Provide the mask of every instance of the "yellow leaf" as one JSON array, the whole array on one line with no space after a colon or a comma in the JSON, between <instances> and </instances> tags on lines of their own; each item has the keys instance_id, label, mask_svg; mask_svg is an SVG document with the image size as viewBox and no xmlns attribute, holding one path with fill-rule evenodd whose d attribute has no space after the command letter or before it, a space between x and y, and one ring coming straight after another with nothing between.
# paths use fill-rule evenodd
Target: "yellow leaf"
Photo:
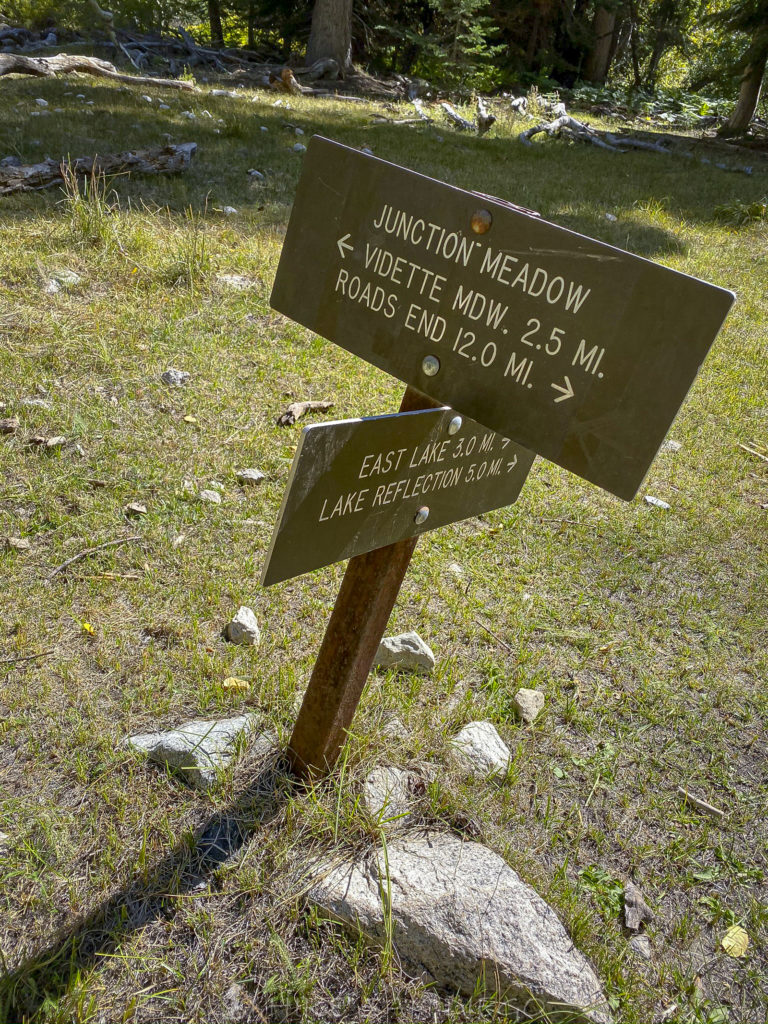
<instances>
[{"instance_id":1,"label":"yellow leaf","mask_svg":"<svg viewBox=\"0 0 768 1024\"><path fill-rule=\"evenodd\" d=\"M250 688L250 682L244 679L235 677L229 677L223 681L222 686L224 689L235 690L246 690Z\"/></svg>"},{"instance_id":2,"label":"yellow leaf","mask_svg":"<svg viewBox=\"0 0 768 1024\"><path fill-rule=\"evenodd\" d=\"M184 422L186 422L192 424L198 424L198 420L193 415L188 415L184 417Z\"/></svg>"},{"instance_id":3,"label":"yellow leaf","mask_svg":"<svg viewBox=\"0 0 768 1024\"><path fill-rule=\"evenodd\" d=\"M739 958L745 955L749 942L749 937L747 932L742 927L734 925L727 930L720 943L725 951L730 957Z\"/></svg>"},{"instance_id":4,"label":"yellow leaf","mask_svg":"<svg viewBox=\"0 0 768 1024\"><path fill-rule=\"evenodd\" d=\"M81 628L84 633L90 636L95 636L95 630L93 626L87 621L83 621L81 624Z\"/></svg>"}]
</instances>

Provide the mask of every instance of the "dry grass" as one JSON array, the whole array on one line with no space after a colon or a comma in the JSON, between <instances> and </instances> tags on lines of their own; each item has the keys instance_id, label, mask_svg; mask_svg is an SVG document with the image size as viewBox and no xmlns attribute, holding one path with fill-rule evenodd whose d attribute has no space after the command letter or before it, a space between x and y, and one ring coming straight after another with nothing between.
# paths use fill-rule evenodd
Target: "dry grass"
<instances>
[{"instance_id":1,"label":"dry grass","mask_svg":"<svg viewBox=\"0 0 768 1024\"><path fill-rule=\"evenodd\" d=\"M714 207L765 192L765 172L749 179L646 154L613 157L550 143L527 151L507 118L483 141L436 129L370 125L371 108L298 99L286 109L212 96L141 98L110 86L4 80L0 152L36 157L194 139L200 148L192 171L176 180L111 181L88 194L52 192L3 200L0 241L0 401L22 420L18 434L0 436L0 536L28 537L30 552L1 551L0 654L0 829L11 837L0 865L0 948L8 973L1 991L41 1021L471 1021L508 1019L494 1000L468 1003L425 987L407 968L306 914L296 873L315 852L358 852L376 840L376 827L358 807L359 782L374 763L440 765L440 782L427 787L419 808L422 823L483 838L553 903L602 976L621 1022L641 1024L675 1002L674 1021L763 1021L766 998L766 634L768 464L738 445L768 442L765 333L766 225L735 230L715 221ZM121 748L125 735L198 717L257 710L285 742L341 576L336 566L264 592L257 582L298 433L273 425L288 398L334 399L336 417L393 411L403 386L270 311L267 299L301 162L292 125L324 133L440 178L535 208L558 222L736 290L740 299L672 431L682 450L659 455L644 490L671 503L670 513L618 501L539 460L517 506L428 535L419 546L390 627L418 629L438 652L438 668L430 680L372 676L345 752L345 774L309 792L294 789L279 767L243 758L208 800ZM507 783L494 789L446 767L449 738L468 719L494 720L516 755ZM614 896L631 876L656 910L650 964L630 953ZM225 644L220 630L240 602L254 606L265 631L258 652ZM521 684L544 689L548 706L534 728L523 729L512 719L511 697ZM752 943L743 961L726 958L718 940L734 920L746 927ZM680 783L727 811L721 823L683 806L674 791ZM101 549L46 582L55 568L85 548L136 534L141 542ZM269 475L259 490L241 489L233 472L251 464ZM379 727L386 713L396 713L409 729L406 741L388 739ZM62 267L83 279L51 296L43 286ZM171 365L192 373L185 389L167 389L159 377ZM32 434L65 435L67 446L50 452L26 444ZM221 506L202 505L194 495L215 480L224 486ZM41 94L64 112L33 120L27 116ZM234 292L217 278L224 272L248 276L249 290ZM221 688L231 674L251 680L247 694ZM122 508L138 500L149 512L127 521ZM209 853L211 836L233 854L224 861ZM264 186L248 179L250 166L267 174Z\"/></svg>"}]
</instances>

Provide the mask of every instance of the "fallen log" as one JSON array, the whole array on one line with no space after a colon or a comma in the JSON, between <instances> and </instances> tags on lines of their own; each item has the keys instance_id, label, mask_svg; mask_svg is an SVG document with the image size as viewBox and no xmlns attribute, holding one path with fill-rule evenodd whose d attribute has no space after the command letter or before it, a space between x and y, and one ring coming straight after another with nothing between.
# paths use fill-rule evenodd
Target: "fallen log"
<instances>
[{"instance_id":1,"label":"fallen log","mask_svg":"<svg viewBox=\"0 0 768 1024\"><path fill-rule=\"evenodd\" d=\"M29 57L21 55L7 54L0 55L0 77L10 74L18 74L54 78L60 74L81 73L106 78L128 84L193 91L196 86L187 81L131 75L118 72L113 64L97 58L61 53L50 57Z\"/></svg>"},{"instance_id":2,"label":"fallen log","mask_svg":"<svg viewBox=\"0 0 768 1024\"><path fill-rule=\"evenodd\" d=\"M63 183L66 175L71 172L81 177L97 174L112 175L129 173L160 174L177 173L186 170L198 145L193 142L142 150L130 151L121 153L82 157L67 161L57 161L50 159L34 165L0 167L0 197L11 193L44 189Z\"/></svg>"},{"instance_id":3,"label":"fallen log","mask_svg":"<svg viewBox=\"0 0 768 1024\"><path fill-rule=\"evenodd\" d=\"M496 116L491 113L482 97L478 96L476 101L477 123L477 128L478 134L482 135L489 130L496 120Z\"/></svg>"},{"instance_id":4,"label":"fallen log","mask_svg":"<svg viewBox=\"0 0 768 1024\"><path fill-rule=\"evenodd\" d=\"M444 101L439 104L448 118L460 130L464 130L471 131L475 129L475 125L465 119L447 102Z\"/></svg>"}]
</instances>

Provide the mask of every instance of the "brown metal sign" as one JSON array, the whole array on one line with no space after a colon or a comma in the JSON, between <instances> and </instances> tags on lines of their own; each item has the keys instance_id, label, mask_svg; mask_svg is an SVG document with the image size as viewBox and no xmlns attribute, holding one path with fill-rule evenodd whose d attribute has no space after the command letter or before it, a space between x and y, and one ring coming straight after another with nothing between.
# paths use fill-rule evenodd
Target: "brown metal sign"
<instances>
[{"instance_id":1,"label":"brown metal sign","mask_svg":"<svg viewBox=\"0 0 768 1024\"><path fill-rule=\"evenodd\" d=\"M534 457L532 453L447 408L312 425L303 429L262 577L262 584L269 585L300 574L514 502L518 496Z\"/></svg>"},{"instance_id":2,"label":"brown metal sign","mask_svg":"<svg viewBox=\"0 0 768 1024\"><path fill-rule=\"evenodd\" d=\"M272 305L284 314L451 407L621 497L634 497L734 299L729 292L526 214L501 201L462 190L316 136L309 144L272 294Z\"/></svg>"}]
</instances>

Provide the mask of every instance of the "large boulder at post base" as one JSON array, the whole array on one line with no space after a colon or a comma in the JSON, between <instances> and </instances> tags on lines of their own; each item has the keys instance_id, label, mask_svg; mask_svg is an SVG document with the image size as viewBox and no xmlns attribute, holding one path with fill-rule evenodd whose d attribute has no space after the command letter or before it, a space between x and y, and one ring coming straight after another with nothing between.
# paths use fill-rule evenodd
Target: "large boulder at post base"
<instances>
[{"instance_id":1,"label":"large boulder at post base","mask_svg":"<svg viewBox=\"0 0 768 1024\"><path fill-rule=\"evenodd\" d=\"M478 843L464 841L452 835L434 833L391 842L358 861L319 866L309 898L314 905L334 919L384 945L388 931L385 905L391 909L391 939L401 959L430 974L438 985L470 996L480 990L495 992L532 1017L545 1010L551 1020L608 1024L612 1020L599 980L585 956L578 951L554 911L500 856Z\"/></svg>"}]
</instances>

